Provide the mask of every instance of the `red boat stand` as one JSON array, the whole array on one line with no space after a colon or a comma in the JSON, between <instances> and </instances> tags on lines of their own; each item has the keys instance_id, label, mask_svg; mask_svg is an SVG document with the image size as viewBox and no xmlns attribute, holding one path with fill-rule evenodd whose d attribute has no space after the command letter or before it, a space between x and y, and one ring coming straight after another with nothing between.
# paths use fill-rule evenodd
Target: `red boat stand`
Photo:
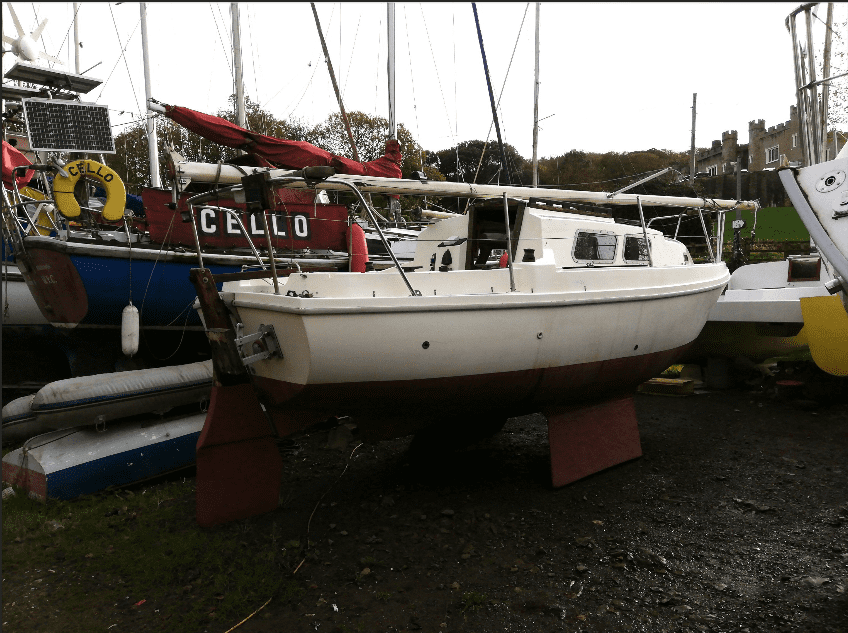
<instances>
[{"instance_id":1,"label":"red boat stand","mask_svg":"<svg viewBox=\"0 0 848 633\"><path fill-rule=\"evenodd\" d=\"M282 473L282 460L275 442L275 435L250 383L228 386L213 385L210 405L204 426L197 443L196 513L198 525L208 527L270 511L278 508Z\"/></svg>"},{"instance_id":2,"label":"red boat stand","mask_svg":"<svg viewBox=\"0 0 848 633\"><path fill-rule=\"evenodd\" d=\"M548 421L552 483L553 487L560 487L610 467L641 456L642 452L634 401L631 396L590 406L570 406L550 407L543 411Z\"/></svg>"}]
</instances>

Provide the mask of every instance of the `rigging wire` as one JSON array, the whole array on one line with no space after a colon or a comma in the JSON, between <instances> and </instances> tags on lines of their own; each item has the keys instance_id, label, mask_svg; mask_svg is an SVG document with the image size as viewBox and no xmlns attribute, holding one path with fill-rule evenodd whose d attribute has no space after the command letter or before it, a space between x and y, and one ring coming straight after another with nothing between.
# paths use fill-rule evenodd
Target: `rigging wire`
<instances>
[{"instance_id":1,"label":"rigging wire","mask_svg":"<svg viewBox=\"0 0 848 633\"><path fill-rule=\"evenodd\" d=\"M350 56L349 65L346 74L344 84L341 91L342 97L344 97L346 90L346 86L350 76L350 71L352 64L359 29L361 21L361 13L360 15L357 24L351 51Z\"/></svg>"},{"instance_id":2,"label":"rigging wire","mask_svg":"<svg viewBox=\"0 0 848 633\"><path fill-rule=\"evenodd\" d=\"M135 102L138 108L139 116L142 116L140 105L137 96L132 78L132 74L130 72L125 54L125 47L122 47L121 57L123 58L128 75ZM114 16L111 5L106 5L108 6L115 30L116 36L119 42L119 46L122 46L118 29ZM128 39L127 45L129 43Z\"/></svg>"},{"instance_id":3,"label":"rigging wire","mask_svg":"<svg viewBox=\"0 0 848 633\"><path fill-rule=\"evenodd\" d=\"M252 35L252 31L250 15L251 4L247 4L248 9L246 14L248 26L248 30L250 39L251 56L254 74L253 77L256 103L258 106L259 100L258 83L257 79L258 75L256 69L256 49ZM268 123L264 113L260 112L262 128L262 133L268 135Z\"/></svg>"},{"instance_id":4,"label":"rigging wire","mask_svg":"<svg viewBox=\"0 0 848 633\"><path fill-rule=\"evenodd\" d=\"M232 62L230 58L227 53L227 49L222 38L220 29L218 25L218 20L215 14L215 11L212 4L210 4L210 11L211 11L218 35L224 54L225 60L227 63L230 71L231 77L234 81L234 74L232 66ZM222 24L224 22L223 17L221 17Z\"/></svg>"},{"instance_id":5,"label":"rigging wire","mask_svg":"<svg viewBox=\"0 0 848 633\"><path fill-rule=\"evenodd\" d=\"M303 100L311 85L317 70L324 58L323 53L323 48L319 47L319 57L308 82L301 96L298 100L294 107L289 110L285 118L288 119ZM288 83L282 87L269 99L265 103L263 107L276 97L283 89L289 85ZM334 3L328 25L328 31L334 17L335 5Z\"/></svg>"},{"instance_id":6,"label":"rigging wire","mask_svg":"<svg viewBox=\"0 0 848 633\"><path fill-rule=\"evenodd\" d=\"M106 80L103 84L100 92L95 100L96 104L102 97L103 93L120 61L121 57L128 46L134 35L140 23L140 16L135 27L127 41L127 42L118 58L115 63Z\"/></svg>"},{"instance_id":7,"label":"rigging wire","mask_svg":"<svg viewBox=\"0 0 848 633\"><path fill-rule=\"evenodd\" d=\"M421 3L419 3L419 8L421 13L422 19L427 37L434 69L437 77L437 82L439 86L444 108L448 123L449 132L450 134L451 123L445 99L435 58L431 40L429 34L429 32Z\"/></svg>"},{"instance_id":8,"label":"rigging wire","mask_svg":"<svg viewBox=\"0 0 848 633\"><path fill-rule=\"evenodd\" d=\"M68 38L70 31L73 27L74 22L81 7L83 3L79 3L71 21L71 23L66 32L62 42L58 48L56 57L58 58L58 56L65 44ZM68 62L70 66L70 44L68 50Z\"/></svg>"},{"instance_id":9,"label":"rigging wire","mask_svg":"<svg viewBox=\"0 0 848 633\"><path fill-rule=\"evenodd\" d=\"M42 31L40 38L44 52L47 53L47 48L45 40L45 33ZM39 25L39 20L36 8L34 3L31 3L32 8L35 16L36 24L35 29ZM47 60L48 64L48 68L53 68L53 63L51 60Z\"/></svg>"},{"instance_id":10,"label":"rigging wire","mask_svg":"<svg viewBox=\"0 0 848 633\"><path fill-rule=\"evenodd\" d=\"M301 96L296 103L288 112L285 118L289 119L305 97L311 85L317 70L324 59L323 52L321 52L309 80ZM267 104L283 90L286 86L283 86L272 98L268 100Z\"/></svg>"},{"instance_id":11,"label":"rigging wire","mask_svg":"<svg viewBox=\"0 0 848 633\"><path fill-rule=\"evenodd\" d=\"M838 40L842 40L842 38L838 31L837 31L832 27L828 27L827 23L819 17L815 11L811 12L811 13L815 19L816 19L824 25L826 29L830 30L832 34L836 36Z\"/></svg>"},{"instance_id":12,"label":"rigging wire","mask_svg":"<svg viewBox=\"0 0 848 633\"><path fill-rule=\"evenodd\" d=\"M413 109L415 114L416 132L416 137L420 139L420 131L418 118L417 105L414 86L414 73L412 69L409 31L408 30L408 17L406 7L404 5L404 23L407 37L406 38L408 50L408 55L412 88L413 104ZM420 165L422 170L424 169L423 150L419 144L420 152Z\"/></svg>"},{"instance_id":13,"label":"rigging wire","mask_svg":"<svg viewBox=\"0 0 848 633\"><path fill-rule=\"evenodd\" d=\"M378 34L377 57L377 61L375 67L375 95L374 114L376 117L378 110L378 105L377 107L379 89L380 61L381 46L382 26L382 18L378 24Z\"/></svg>"}]
</instances>

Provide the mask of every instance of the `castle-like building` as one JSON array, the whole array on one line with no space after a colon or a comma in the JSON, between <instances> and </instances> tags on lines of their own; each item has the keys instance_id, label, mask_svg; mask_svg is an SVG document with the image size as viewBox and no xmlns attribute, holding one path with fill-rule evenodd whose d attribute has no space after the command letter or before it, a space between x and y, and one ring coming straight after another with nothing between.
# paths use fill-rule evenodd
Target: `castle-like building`
<instances>
[{"instance_id":1,"label":"castle-like building","mask_svg":"<svg viewBox=\"0 0 848 633\"><path fill-rule=\"evenodd\" d=\"M767 129L763 119L749 122L749 138L747 144L739 144L737 130L723 132L721 140L714 140L709 149L696 153L696 173L705 173L711 176L735 173L735 162L741 160L742 167L750 172L770 170L779 167L781 156L785 155L790 163L801 164L802 154L797 106L790 106L790 120ZM846 144L846 134L835 130L828 131L825 160L829 160L835 157L838 150Z\"/></svg>"}]
</instances>

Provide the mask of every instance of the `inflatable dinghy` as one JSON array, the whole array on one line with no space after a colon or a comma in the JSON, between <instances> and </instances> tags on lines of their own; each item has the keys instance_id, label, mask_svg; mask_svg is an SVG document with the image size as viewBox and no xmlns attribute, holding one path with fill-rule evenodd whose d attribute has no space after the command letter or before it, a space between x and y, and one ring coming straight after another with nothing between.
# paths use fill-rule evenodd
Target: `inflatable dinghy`
<instances>
[{"instance_id":1,"label":"inflatable dinghy","mask_svg":"<svg viewBox=\"0 0 848 633\"><path fill-rule=\"evenodd\" d=\"M212 384L212 361L205 361L177 366L94 375L57 381L46 385L35 394L13 400L2 409L2 429L4 442L17 442L50 431L89 425L102 425L109 421L149 413L162 414L176 407L208 400Z\"/></svg>"}]
</instances>

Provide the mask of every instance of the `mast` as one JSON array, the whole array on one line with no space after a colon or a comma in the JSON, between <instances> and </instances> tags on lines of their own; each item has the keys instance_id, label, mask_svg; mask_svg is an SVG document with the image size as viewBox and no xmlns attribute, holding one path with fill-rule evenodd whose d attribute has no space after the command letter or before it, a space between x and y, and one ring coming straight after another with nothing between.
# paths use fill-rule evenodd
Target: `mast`
<instances>
[{"instance_id":1,"label":"mast","mask_svg":"<svg viewBox=\"0 0 848 633\"><path fill-rule=\"evenodd\" d=\"M154 117L148 114L146 121L149 160L150 166L151 186L158 189L161 185L158 157L158 140L156 127ZM146 11L147 3L143 2L140 5L141 30L142 38L142 49L145 85L145 100L149 110L149 105L151 97L151 80L149 64L148 47L148 37Z\"/></svg>"},{"instance_id":2,"label":"mast","mask_svg":"<svg viewBox=\"0 0 848 633\"><path fill-rule=\"evenodd\" d=\"M389 136L392 140L397 140L396 110L395 107L396 93L395 70L395 3L389 2L387 5L387 46L388 50L387 61L388 94ZM389 197L389 206L393 221L398 222L402 220L400 202L397 197Z\"/></svg>"},{"instance_id":3,"label":"mast","mask_svg":"<svg viewBox=\"0 0 848 633\"><path fill-rule=\"evenodd\" d=\"M73 4L73 9L74 13L73 18L74 42L75 56L74 54L75 64L75 72L78 76L80 73L80 54L78 20L79 3L75 2Z\"/></svg>"},{"instance_id":4,"label":"mast","mask_svg":"<svg viewBox=\"0 0 848 633\"><path fill-rule=\"evenodd\" d=\"M243 81L242 58L242 54L240 42L240 24L238 3L234 2L231 5L233 50L235 91L236 99L235 107L236 111L237 125L246 129L246 122Z\"/></svg>"},{"instance_id":5,"label":"mast","mask_svg":"<svg viewBox=\"0 0 848 633\"><path fill-rule=\"evenodd\" d=\"M532 184L533 188L538 186L538 155L537 151L538 145L538 109L539 91L540 83L539 79L540 73L539 55L540 33L540 7L541 3L537 1L536 7L535 42L535 69L534 92L534 122L533 133Z\"/></svg>"},{"instance_id":6,"label":"mast","mask_svg":"<svg viewBox=\"0 0 848 633\"><path fill-rule=\"evenodd\" d=\"M696 112L696 103L697 93L693 93L692 117L691 140L690 184L690 185L694 185L696 164L695 151L695 134Z\"/></svg>"},{"instance_id":7,"label":"mast","mask_svg":"<svg viewBox=\"0 0 848 633\"><path fill-rule=\"evenodd\" d=\"M352 149L354 161L360 161L355 142L352 133L347 115L343 105L342 98L337 83L333 68L317 12L314 2L310 2L315 20L332 83L337 99L342 117Z\"/></svg>"},{"instance_id":8,"label":"mast","mask_svg":"<svg viewBox=\"0 0 848 633\"><path fill-rule=\"evenodd\" d=\"M389 117L389 135L391 139L397 139L395 100L396 96L395 79L395 3L389 2L387 5L387 25L388 35L387 40L388 50L387 63L388 85Z\"/></svg>"}]
</instances>

